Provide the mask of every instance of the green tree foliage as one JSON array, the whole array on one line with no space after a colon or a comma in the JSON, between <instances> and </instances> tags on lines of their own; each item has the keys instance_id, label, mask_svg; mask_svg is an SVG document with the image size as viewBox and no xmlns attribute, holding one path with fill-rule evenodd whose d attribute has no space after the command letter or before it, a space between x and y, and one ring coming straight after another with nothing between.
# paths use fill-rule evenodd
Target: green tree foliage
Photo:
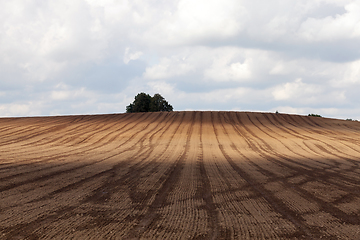
<instances>
[{"instance_id":1,"label":"green tree foliage","mask_svg":"<svg viewBox=\"0 0 360 240\"><path fill-rule=\"evenodd\" d=\"M323 117L321 115L317 114L308 114L308 116L319 117Z\"/></svg>"},{"instance_id":2,"label":"green tree foliage","mask_svg":"<svg viewBox=\"0 0 360 240\"><path fill-rule=\"evenodd\" d=\"M164 111L173 111L173 107L159 94L157 93L152 97L150 105L150 110L151 112Z\"/></svg>"},{"instance_id":3,"label":"green tree foliage","mask_svg":"<svg viewBox=\"0 0 360 240\"><path fill-rule=\"evenodd\" d=\"M134 102L126 106L126 111L127 113L140 112L148 112L167 111L173 111L173 107L159 94L158 93L156 94L152 97L148 94L142 92L138 94L135 98Z\"/></svg>"},{"instance_id":4,"label":"green tree foliage","mask_svg":"<svg viewBox=\"0 0 360 240\"><path fill-rule=\"evenodd\" d=\"M126 107L126 112L130 113L133 112L149 112L150 108L151 99L152 99L150 95L142 92L143 93L139 93L135 98L134 102Z\"/></svg>"},{"instance_id":5,"label":"green tree foliage","mask_svg":"<svg viewBox=\"0 0 360 240\"><path fill-rule=\"evenodd\" d=\"M127 106L126 107L126 111L127 113L131 113L134 112L134 106L132 103Z\"/></svg>"}]
</instances>

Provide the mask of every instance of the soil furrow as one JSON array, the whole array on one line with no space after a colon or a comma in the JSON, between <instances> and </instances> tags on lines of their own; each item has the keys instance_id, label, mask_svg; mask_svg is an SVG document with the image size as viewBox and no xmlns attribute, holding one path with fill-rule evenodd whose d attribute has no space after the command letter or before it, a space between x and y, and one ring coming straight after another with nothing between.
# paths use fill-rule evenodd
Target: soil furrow
<instances>
[{"instance_id":1,"label":"soil furrow","mask_svg":"<svg viewBox=\"0 0 360 240\"><path fill-rule=\"evenodd\" d=\"M290 221L298 228L298 232L295 236L303 238L306 236L306 239L314 239L314 234L308 226L304 223L305 221L300 217L299 217L298 213L292 210L284 203L279 199L273 195L273 193L264 188L264 186L256 182L256 180L252 178L249 174L238 166L229 156L225 151L223 147L218 138L218 134L216 129L214 125L215 136L217 136L218 146L222 153L224 157L229 163L236 172L251 186L254 191L258 193L273 207L275 211L279 213L286 219Z\"/></svg>"},{"instance_id":2,"label":"soil furrow","mask_svg":"<svg viewBox=\"0 0 360 240\"><path fill-rule=\"evenodd\" d=\"M207 212L209 225L211 229L207 236L204 238L209 239L218 239L221 237L219 233L220 233L220 228L218 222L219 222L218 217L218 211L213 201L211 185L204 164L203 154L202 133L202 124L203 114L201 111L200 116L200 146L201 152L199 156L198 157L198 166L200 174L201 184L201 185L198 190L198 195L202 198L205 203L205 208Z\"/></svg>"},{"instance_id":3,"label":"soil furrow","mask_svg":"<svg viewBox=\"0 0 360 240\"><path fill-rule=\"evenodd\" d=\"M360 231L360 139L360 122L282 114L239 112L163 112L159 113L143 113L21 118L0 118L0 239L208 239L357 239Z\"/></svg>"},{"instance_id":4,"label":"soil furrow","mask_svg":"<svg viewBox=\"0 0 360 240\"><path fill-rule=\"evenodd\" d=\"M360 223L356 215L350 215L343 212L337 208L331 203L328 203L319 198L316 197L305 190L299 187L294 185L290 185L284 182L282 182L290 188L294 189L303 196L307 199L311 200L321 206L322 211L328 212L343 222L356 225ZM328 178L330 174L326 172L326 177L320 178L321 170L317 169L310 171L308 170L306 165L300 164L297 162L300 165L304 165L305 169L301 168L297 168L279 161L272 157L266 154L267 150L262 149L265 158L271 161L285 166L288 168L293 170L297 172L303 171L307 178L315 179L319 180L319 178L324 180ZM288 161L297 163L296 161L290 159L279 154L275 154L281 158ZM352 181L348 178L343 180L346 181ZM256 138L259 139L255 134L251 134ZM338 178L342 177L338 175L334 175ZM313 171L316 174L312 174ZM354 184L357 182L353 182Z\"/></svg>"},{"instance_id":5,"label":"soil furrow","mask_svg":"<svg viewBox=\"0 0 360 240\"><path fill-rule=\"evenodd\" d=\"M191 125L188 128L186 141L185 146L183 153L176 161L169 170L165 173L166 179L157 193L154 200L149 207L148 211L145 213L145 217L140 220L138 225L129 232L129 236L135 238L140 238L143 233L146 229L148 227L156 222L160 216L157 210L162 207L163 203L165 202L168 195L173 189L173 187L179 179L181 172L183 168L184 160L188 152L190 147L189 145L193 127L195 116L195 111L192 115Z\"/></svg>"}]
</instances>

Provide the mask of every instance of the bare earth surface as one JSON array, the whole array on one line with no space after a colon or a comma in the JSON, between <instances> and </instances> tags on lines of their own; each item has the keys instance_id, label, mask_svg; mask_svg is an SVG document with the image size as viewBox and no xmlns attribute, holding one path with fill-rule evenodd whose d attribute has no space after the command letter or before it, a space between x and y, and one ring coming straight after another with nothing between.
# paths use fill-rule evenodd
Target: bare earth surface
<instances>
[{"instance_id":1,"label":"bare earth surface","mask_svg":"<svg viewBox=\"0 0 360 240\"><path fill-rule=\"evenodd\" d=\"M232 112L173 112L169 113L144 113L80 116L13 118L0 118L0 239L322 239L360 239L360 123L348 121L283 114Z\"/></svg>"}]
</instances>

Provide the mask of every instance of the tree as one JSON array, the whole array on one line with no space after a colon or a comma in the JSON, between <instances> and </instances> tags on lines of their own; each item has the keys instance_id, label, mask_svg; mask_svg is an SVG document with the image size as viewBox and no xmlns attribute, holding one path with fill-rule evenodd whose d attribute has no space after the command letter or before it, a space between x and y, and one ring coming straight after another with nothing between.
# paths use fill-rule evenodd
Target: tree
<instances>
[{"instance_id":1,"label":"tree","mask_svg":"<svg viewBox=\"0 0 360 240\"><path fill-rule=\"evenodd\" d=\"M133 112L148 112L150 109L151 96L148 94L141 92L143 93L139 93L135 98L134 102L127 106L126 108L126 112L130 113Z\"/></svg>"},{"instance_id":2,"label":"tree","mask_svg":"<svg viewBox=\"0 0 360 240\"><path fill-rule=\"evenodd\" d=\"M129 104L126 108L126 112L128 113L139 112L146 112L169 111L173 111L173 107L159 94L155 94L152 98L149 94L142 92L135 96L134 102Z\"/></svg>"},{"instance_id":3,"label":"tree","mask_svg":"<svg viewBox=\"0 0 360 240\"><path fill-rule=\"evenodd\" d=\"M126 111L127 113L131 113L134 112L134 106L132 103L127 106L126 107Z\"/></svg>"},{"instance_id":4,"label":"tree","mask_svg":"<svg viewBox=\"0 0 360 240\"><path fill-rule=\"evenodd\" d=\"M319 117L323 117L321 115L317 114L308 114L308 116Z\"/></svg>"},{"instance_id":5,"label":"tree","mask_svg":"<svg viewBox=\"0 0 360 240\"><path fill-rule=\"evenodd\" d=\"M173 111L173 107L159 94L157 93L152 97L150 105L150 111L154 112L161 111Z\"/></svg>"}]
</instances>

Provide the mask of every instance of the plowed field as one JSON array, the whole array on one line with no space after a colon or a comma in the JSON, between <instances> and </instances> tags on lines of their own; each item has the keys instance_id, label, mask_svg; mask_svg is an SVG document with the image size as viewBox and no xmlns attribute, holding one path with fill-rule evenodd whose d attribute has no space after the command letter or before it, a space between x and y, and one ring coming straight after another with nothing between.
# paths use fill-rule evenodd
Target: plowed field
<instances>
[{"instance_id":1,"label":"plowed field","mask_svg":"<svg viewBox=\"0 0 360 240\"><path fill-rule=\"evenodd\" d=\"M214 239L360 239L360 123L349 121L281 114L234 112L173 112L169 113L144 113L101 115L21 118L0 118L0 239Z\"/></svg>"}]
</instances>

